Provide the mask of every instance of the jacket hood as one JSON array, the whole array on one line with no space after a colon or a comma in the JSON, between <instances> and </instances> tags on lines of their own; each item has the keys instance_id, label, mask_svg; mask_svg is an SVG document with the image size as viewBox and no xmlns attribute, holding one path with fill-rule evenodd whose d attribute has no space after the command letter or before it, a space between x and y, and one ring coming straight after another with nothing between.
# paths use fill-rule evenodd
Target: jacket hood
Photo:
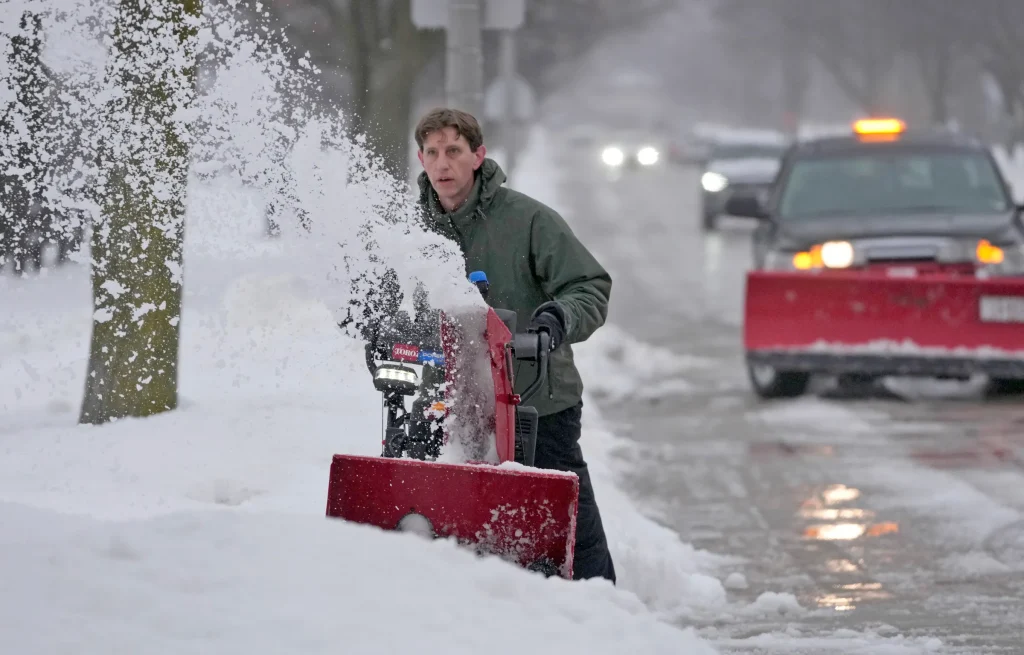
<instances>
[{"instance_id":1,"label":"jacket hood","mask_svg":"<svg viewBox=\"0 0 1024 655\"><path fill-rule=\"evenodd\" d=\"M507 178L500 166L492 159L486 157L476 173L474 187L464 205L455 211L453 217L458 217L475 213L478 209L486 212ZM425 171L421 171L417 179L420 192L419 201L432 215L439 215L444 214L436 194Z\"/></svg>"}]
</instances>

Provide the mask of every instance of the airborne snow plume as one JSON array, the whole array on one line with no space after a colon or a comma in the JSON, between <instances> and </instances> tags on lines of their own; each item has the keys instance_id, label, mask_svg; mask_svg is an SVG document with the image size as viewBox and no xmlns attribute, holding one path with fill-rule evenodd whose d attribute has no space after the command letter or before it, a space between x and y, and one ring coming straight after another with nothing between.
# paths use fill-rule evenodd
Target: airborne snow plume
<instances>
[{"instance_id":1,"label":"airborne snow plume","mask_svg":"<svg viewBox=\"0 0 1024 655\"><path fill-rule=\"evenodd\" d=\"M466 279L456 244L422 229L419 212L407 183L381 169L361 135L347 134L345 116L331 99L323 99L317 71L300 53L291 52L282 34L268 25L259 3L204 2L203 16L179 21L188 27L186 43L198 57L196 88L170 88L170 129L191 148L186 190L190 204L214 182L218 190L239 189L235 195L214 199L224 210L201 224L187 224L189 248L209 253L251 251L283 253L302 264L299 273L310 292L327 305L350 336L364 336L366 322L396 309L410 309L415 291L425 292L428 305L454 314L477 315L486 305ZM148 32L131 57L122 57L112 36L118 9L110 0L22 0L7 4L0 25L0 50L11 65L0 69L0 170L16 176L20 198L44 209L32 226L16 224L14 234L44 233L85 236L85 244L101 245L116 227L105 213L118 179L114 167L129 157L143 162L145 185L160 203L173 198L180 174L161 170L153 125L125 108L126 94L161 57L171 59L168 68L184 72L192 63L180 55L181 27ZM93 270L107 282L96 286L96 318L110 320L116 290L131 291L105 268L104 247L93 248ZM267 239L253 239L253 226L236 208L252 202L262 202ZM178 254L165 261L166 274L188 287L188 253L181 262ZM161 223L169 234L181 229L181 213ZM0 244L0 254L26 251L25 244ZM155 308L142 306L133 309L139 315ZM159 7L143 2L144 10Z\"/></svg>"},{"instance_id":2,"label":"airborne snow plume","mask_svg":"<svg viewBox=\"0 0 1024 655\"><path fill-rule=\"evenodd\" d=\"M188 108L175 114L175 120L188 127L192 139L189 195L200 180L238 181L263 195L264 207L282 244L302 257L309 278L344 319L349 303L377 286L385 270L394 269L401 294L408 299L418 283L424 286L434 307L452 310L484 306L475 289L465 281L455 244L421 230L408 186L379 168L360 136L345 133L345 115L320 96L316 70L299 54L290 52L283 36L266 24L255 6L231 0L225 3L206 2L194 41L199 53L199 90ZM6 3L0 23L0 48L8 60L18 59L20 66L3 66L0 75L0 113L12 127L0 134L0 171L31 169L33 180L39 178L46 204L58 211L68 207L85 208L94 225L103 221L96 199L88 192L100 173L101 147L123 132L115 121L125 118L111 112L122 92L116 81L116 52L109 36L115 11L109 2L94 0L20 0ZM225 212L217 225L189 226L211 236L211 247L231 246L221 241L245 229L236 216ZM28 39L40 54L34 59L12 46ZM33 159L18 166L18 150L32 150ZM171 45L156 43L153 50L173 51ZM29 68L30 88L21 79ZM361 273L367 276L357 285L351 284ZM141 150L145 144L121 144ZM33 131L33 121L47 128Z\"/></svg>"}]
</instances>

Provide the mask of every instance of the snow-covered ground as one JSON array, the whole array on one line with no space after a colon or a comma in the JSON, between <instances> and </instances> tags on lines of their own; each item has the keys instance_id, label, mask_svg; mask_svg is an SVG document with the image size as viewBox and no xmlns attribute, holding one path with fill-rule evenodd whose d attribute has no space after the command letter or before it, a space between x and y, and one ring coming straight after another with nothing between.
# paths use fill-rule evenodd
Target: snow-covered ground
<instances>
[{"instance_id":1,"label":"snow-covered ground","mask_svg":"<svg viewBox=\"0 0 1024 655\"><path fill-rule=\"evenodd\" d=\"M361 345L338 331L328 298L293 241L267 242L260 236L261 205L249 191L225 182L193 183L187 227L186 296L182 324L180 409L166 414L96 427L75 424L85 378L91 319L90 288L86 266L75 265L26 279L0 278L0 453L0 633L11 652L337 652L393 652L414 646L429 652L563 652L568 648L597 652L714 652L705 642L667 622L728 607L723 558L700 552L640 513L618 486L612 452L621 445L588 398L583 438L620 578L618 588L599 580L572 583L533 575L497 560L478 558L445 541L433 542L323 518L327 478L332 453L378 454L380 430L379 400L363 363ZM611 328L582 358L604 370L615 362L615 349L637 346ZM543 155L525 153L524 166L542 166ZM642 379L642 372L623 370L624 379Z\"/></svg>"}]
</instances>

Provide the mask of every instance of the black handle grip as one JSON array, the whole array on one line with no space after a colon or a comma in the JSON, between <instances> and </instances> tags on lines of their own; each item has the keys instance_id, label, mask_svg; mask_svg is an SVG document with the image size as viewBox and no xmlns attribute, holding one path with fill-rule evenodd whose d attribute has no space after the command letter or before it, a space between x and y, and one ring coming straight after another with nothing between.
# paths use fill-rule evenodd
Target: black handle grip
<instances>
[{"instance_id":1,"label":"black handle grip","mask_svg":"<svg viewBox=\"0 0 1024 655\"><path fill-rule=\"evenodd\" d=\"M534 356L538 366L538 373L537 377L521 395L521 402L525 403L535 396L542 387L547 383L549 372L549 360L551 336L545 331L530 332L522 336L532 337L536 337L536 350ZM528 359L533 357L519 357L517 352L517 359Z\"/></svg>"}]
</instances>

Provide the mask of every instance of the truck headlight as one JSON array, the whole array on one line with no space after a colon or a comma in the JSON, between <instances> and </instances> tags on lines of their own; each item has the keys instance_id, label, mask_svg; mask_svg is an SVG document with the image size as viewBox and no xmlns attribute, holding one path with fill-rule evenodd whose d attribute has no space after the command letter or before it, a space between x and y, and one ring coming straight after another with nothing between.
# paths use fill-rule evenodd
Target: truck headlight
<instances>
[{"instance_id":1,"label":"truck headlight","mask_svg":"<svg viewBox=\"0 0 1024 655\"><path fill-rule=\"evenodd\" d=\"M728 179L723 175L716 172L710 171L703 174L701 180L701 184L704 190L710 193L716 193L725 189L728 185Z\"/></svg>"},{"instance_id":2,"label":"truck headlight","mask_svg":"<svg viewBox=\"0 0 1024 655\"><path fill-rule=\"evenodd\" d=\"M820 257L823 265L828 268L837 269L848 268L854 263L854 250L852 244L846 241L830 241L822 244L821 247Z\"/></svg>"},{"instance_id":3,"label":"truck headlight","mask_svg":"<svg viewBox=\"0 0 1024 655\"><path fill-rule=\"evenodd\" d=\"M829 241L821 244L817 244L804 251L795 252L771 252L766 255L764 267L769 270L792 271L796 270L800 271L828 269L845 269L853 266L856 261L856 253L852 244L846 241Z\"/></svg>"}]
</instances>

